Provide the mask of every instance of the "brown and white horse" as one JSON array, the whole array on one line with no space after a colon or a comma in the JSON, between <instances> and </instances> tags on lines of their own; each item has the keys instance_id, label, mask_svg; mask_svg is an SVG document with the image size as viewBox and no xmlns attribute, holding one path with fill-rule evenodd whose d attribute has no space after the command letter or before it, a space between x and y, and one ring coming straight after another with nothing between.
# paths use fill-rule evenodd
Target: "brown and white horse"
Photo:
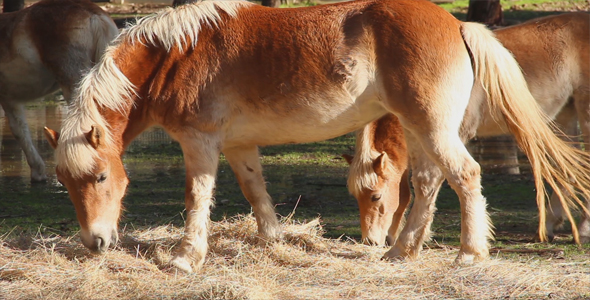
<instances>
[{"instance_id":1,"label":"brown and white horse","mask_svg":"<svg viewBox=\"0 0 590 300\"><path fill-rule=\"evenodd\" d=\"M587 191L590 186L590 160L582 151L572 148L555 136L529 91L516 61L483 25L461 22L428 0L367 0L296 9L273 9L246 2L206 1L167 10L145 18L122 32L97 65L82 80L72 108L62 124L61 135L48 128L46 133L51 145L56 148L57 176L65 185L76 208L83 245L101 253L117 240L117 229L123 197L128 183L121 156L133 138L150 126L158 124L180 143L185 158L186 174L185 202L187 213L184 238L171 264L188 272L203 265L207 249L207 231L219 156L222 151L235 173L244 194L253 207L261 238L271 240L280 238L281 230L263 179L257 146L325 140L355 130L388 113L395 113L405 130L412 160L444 174L461 199L462 219L461 248L456 262L468 263L486 258L492 233L480 184L480 168L465 149L459 128L471 125L474 113L489 105L507 120L508 126L534 163L541 203L544 195L542 175L551 185ZM416 256L423 242L424 222L404 226L418 229L405 246L388 253L388 257ZM424 193L437 189L442 177L433 181L417 168ZM474 82L485 87L491 96L469 101ZM424 209L432 203L424 194L415 200L415 210ZM462 122L467 107L470 115Z\"/></svg>"},{"instance_id":2,"label":"brown and white horse","mask_svg":"<svg viewBox=\"0 0 590 300\"><path fill-rule=\"evenodd\" d=\"M11 130L24 152L28 163L31 168L31 181L42 181L46 179L44 163L33 144L24 113L25 102L36 100L61 88L65 99L69 102L75 85L82 77L100 58L109 42L117 36L118 30L111 18L98 6L88 0L44 0L17 12L0 14L0 103L8 118Z\"/></svg>"},{"instance_id":3,"label":"brown and white horse","mask_svg":"<svg viewBox=\"0 0 590 300\"><path fill-rule=\"evenodd\" d=\"M511 51L522 68L530 91L546 114L554 119L562 131L571 136L576 135L579 120L583 134L586 151L590 150L590 15L585 13L572 13L535 19L517 26L496 30L495 35L503 45ZM409 202L409 196L397 191L407 189L407 177L402 177L408 166L407 159L399 154L407 152L401 125L394 116L390 115L370 124L365 128L357 132L356 160L347 158L351 165L349 180L349 190L357 198L360 210L362 236L366 243L383 245L386 241L395 241L401 218ZM478 112L483 118L474 121L477 125L477 136L493 136L507 133L500 117L493 118L486 109ZM562 223L566 216L558 196L555 192L551 198L546 224L547 234L552 240L554 228ZM580 224L580 242L590 242L590 217L586 212ZM367 182L366 177L374 178L374 182ZM590 211L590 202L586 201L586 207ZM442 173L434 177L442 178ZM434 211L433 203L430 213ZM394 211L396 217L392 219Z\"/></svg>"}]
</instances>

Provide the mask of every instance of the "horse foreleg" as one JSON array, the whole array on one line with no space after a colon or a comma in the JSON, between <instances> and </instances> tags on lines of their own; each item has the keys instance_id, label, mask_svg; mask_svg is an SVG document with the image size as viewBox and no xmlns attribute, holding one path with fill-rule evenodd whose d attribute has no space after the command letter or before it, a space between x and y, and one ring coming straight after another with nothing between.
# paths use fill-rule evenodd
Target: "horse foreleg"
<instances>
[{"instance_id":1,"label":"horse foreleg","mask_svg":"<svg viewBox=\"0 0 590 300\"><path fill-rule=\"evenodd\" d=\"M9 123L12 133L15 137L24 153L31 170L31 181L36 182L46 181L47 178L45 174L45 165L43 160L38 153L32 141L27 122L26 122L24 110L24 105L18 104L4 103L2 106L9 121Z\"/></svg>"},{"instance_id":2,"label":"horse foreleg","mask_svg":"<svg viewBox=\"0 0 590 300\"><path fill-rule=\"evenodd\" d=\"M409 204L411 200L411 190L409 182L409 169L406 169L403 174L400 181L399 188L399 204L397 209L393 216L392 223L388 231L388 235L386 239L389 245L393 245L397 239L403 226L404 222L404 216L406 209Z\"/></svg>"},{"instance_id":3,"label":"horse foreleg","mask_svg":"<svg viewBox=\"0 0 590 300\"><path fill-rule=\"evenodd\" d=\"M215 181L219 158L218 146L220 142L218 138L209 136L202 135L197 137L193 136L178 138L182 148L185 161L186 175L186 187L185 196L186 216L184 237L179 250L170 263L184 272L192 272L191 262L199 270L204 262L208 247L207 242L209 219Z\"/></svg>"},{"instance_id":4,"label":"horse foreleg","mask_svg":"<svg viewBox=\"0 0 590 300\"><path fill-rule=\"evenodd\" d=\"M398 238L392 248L385 254L384 258L395 259L407 257L417 257L424 241L430 237L430 228L436 208L435 201L443 181L443 177L442 173L436 165L428 158L416 139L406 130L406 137L409 156L412 169L412 175L411 179L414 187L415 198L406 223ZM402 200L400 196L400 209Z\"/></svg>"},{"instance_id":5,"label":"horse foreleg","mask_svg":"<svg viewBox=\"0 0 590 300\"><path fill-rule=\"evenodd\" d=\"M258 148L255 146L247 146L243 147L238 147L222 150L236 176L240 185L242 192L251 205L253 209L257 222L259 235L264 240L275 240L281 238L281 229L275 213L274 207L270 196L267 192L259 158Z\"/></svg>"}]
</instances>

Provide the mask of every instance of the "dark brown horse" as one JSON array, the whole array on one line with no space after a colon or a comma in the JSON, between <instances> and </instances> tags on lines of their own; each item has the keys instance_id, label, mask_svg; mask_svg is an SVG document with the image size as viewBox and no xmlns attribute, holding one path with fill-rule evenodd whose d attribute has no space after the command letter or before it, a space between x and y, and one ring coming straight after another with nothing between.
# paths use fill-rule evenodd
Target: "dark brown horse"
<instances>
[{"instance_id":1,"label":"dark brown horse","mask_svg":"<svg viewBox=\"0 0 590 300\"><path fill-rule=\"evenodd\" d=\"M82 77L100 58L109 43L118 33L117 27L107 13L95 4L87 0L43 0L17 12L0 14L0 103L8 118L11 130L24 152L31 169L31 181L42 181L46 179L44 162L33 145L24 113L24 104L61 89L65 98L69 103L75 85Z\"/></svg>"}]
</instances>

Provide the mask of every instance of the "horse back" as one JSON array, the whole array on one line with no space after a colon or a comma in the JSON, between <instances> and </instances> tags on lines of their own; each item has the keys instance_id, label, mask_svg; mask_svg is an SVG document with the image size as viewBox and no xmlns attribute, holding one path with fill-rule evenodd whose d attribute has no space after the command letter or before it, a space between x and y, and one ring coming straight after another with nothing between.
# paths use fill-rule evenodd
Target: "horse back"
<instances>
[{"instance_id":1,"label":"horse back","mask_svg":"<svg viewBox=\"0 0 590 300\"><path fill-rule=\"evenodd\" d=\"M536 19L522 24L495 31L497 37L514 55L521 66L524 72L531 91L539 103L543 106L544 98L548 101L569 97L576 89L587 88L590 81L590 14L584 13L569 13Z\"/></svg>"}]
</instances>

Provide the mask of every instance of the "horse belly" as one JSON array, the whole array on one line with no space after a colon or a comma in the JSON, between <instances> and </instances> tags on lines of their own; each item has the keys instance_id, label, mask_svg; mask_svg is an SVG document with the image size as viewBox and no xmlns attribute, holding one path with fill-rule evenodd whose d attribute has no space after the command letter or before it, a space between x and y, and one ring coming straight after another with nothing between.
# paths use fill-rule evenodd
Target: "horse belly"
<instances>
[{"instance_id":1,"label":"horse belly","mask_svg":"<svg viewBox=\"0 0 590 300\"><path fill-rule=\"evenodd\" d=\"M328 101L324 98L309 98L305 100L315 105L300 108L288 114L277 115L270 111L253 110L249 111L243 111L230 122L225 135L225 147L231 147L241 145L253 144L261 146L282 144L303 143L325 140L339 136L358 129L383 115L387 112L378 101L371 89L354 100L342 94L336 95Z\"/></svg>"},{"instance_id":2,"label":"horse belly","mask_svg":"<svg viewBox=\"0 0 590 300\"><path fill-rule=\"evenodd\" d=\"M57 90L59 87L54 75L43 65L39 54L32 41L27 38L24 37L15 39L15 48L14 53L18 53L10 59L0 59L0 99L7 101L32 101Z\"/></svg>"}]
</instances>

